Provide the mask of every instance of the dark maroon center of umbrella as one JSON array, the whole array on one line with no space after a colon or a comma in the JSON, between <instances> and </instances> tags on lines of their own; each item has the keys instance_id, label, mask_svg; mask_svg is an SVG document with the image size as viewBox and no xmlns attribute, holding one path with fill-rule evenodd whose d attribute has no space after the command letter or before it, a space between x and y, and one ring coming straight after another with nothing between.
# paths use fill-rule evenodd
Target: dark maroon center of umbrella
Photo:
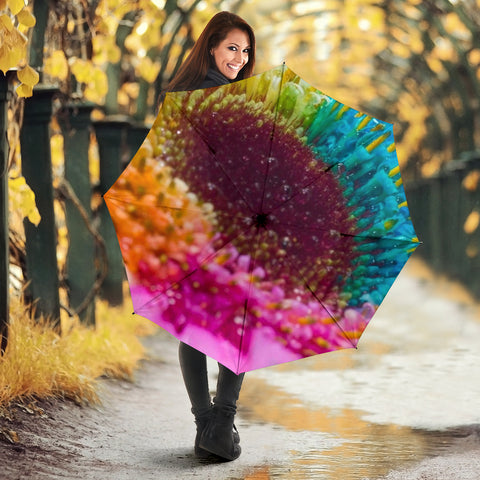
<instances>
[{"instance_id":1,"label":"dark maroon center of umbrella","mask_svg":"<svg viewBox=\"0 0 480 480\"><path fill-rule=\"evenodd\" d=\"M257 229L261 228L266 229L269 223L269 215L265 213L260 213L255 215L254 215L253 219L254 221L254 225Z\"/></svg>"},{"instance_id":2,"label":"dark maroon center of umbrella","mask_svg":"<svg viewBox=\"0 0 480 480\"><path fill-rule=\"evenodd\" d=\"M278 124L273 129L273 117L262 114L260 108L253 114L248 108L226 107L215 109L215 105L209 105L195 117L181 122L179 131L185 140L181 149L167 153L176 176L183 179L201 201L211 203L215 213L218 249L231 243L240 254L255 258L256 265L264 269L269 278L282 283L288 294L296 295L296 285L305 284L321 296L337 295L341 285L351 273L353 261L358 254L355 249L353 206L347 206L336 172L315 153L314 146L305 145L294 127ZM313 284L319 277L326 292L318 291L319 286Z\"/></svg>"}]
</instances>

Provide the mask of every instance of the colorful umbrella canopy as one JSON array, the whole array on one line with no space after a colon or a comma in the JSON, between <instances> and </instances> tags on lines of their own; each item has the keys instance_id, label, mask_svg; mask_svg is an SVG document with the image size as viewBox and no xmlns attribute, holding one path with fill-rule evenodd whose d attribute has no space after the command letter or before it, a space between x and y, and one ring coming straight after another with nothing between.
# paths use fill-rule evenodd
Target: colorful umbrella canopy
<instances>
[{"instance_id":1,"label":"colorful umbrella canopy","mask_svg":"<svg viewBox=\"0 0 480 480\"><path fill-rule=\"evenodd\" d=\"M392 125L359 112L316 90L283 65L260 75L220 87L167 94L154 125L130 164L104 197L115 226L127 272L135 312L150 319L180 339L238 373L343 348L356 347L360 337L411 253L419 244L411 222L397 160Z\"/></svg>"}]
</instances>

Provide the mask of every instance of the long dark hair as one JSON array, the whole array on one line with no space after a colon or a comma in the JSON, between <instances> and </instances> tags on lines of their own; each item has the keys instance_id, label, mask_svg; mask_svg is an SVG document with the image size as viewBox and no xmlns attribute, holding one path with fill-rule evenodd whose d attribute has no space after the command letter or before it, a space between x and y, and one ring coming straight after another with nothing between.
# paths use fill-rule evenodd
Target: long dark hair
<instances>
[{"instance_id":1,"label":"long dark hair","mask_svg":"<svg viewBox=\"0 0 480 480\"><path fill-rule=\"evenodd\" d=\"M175 75L168 85L165 91L172 91L189 90L197 88L206 77L208 69L215 65L213 58L210 54L211 49L217 47L219 43L223 41L231 30L235 29L239 29L243 31L248 35L250 44L250 49L248 61L240 71L235 79L239 80L250 77L252 74L255 62L255 38L253 30L242 18L235 14L224 11L213 16L206 26L187 57L180 67Z\"/></svg>"}]
</instances>

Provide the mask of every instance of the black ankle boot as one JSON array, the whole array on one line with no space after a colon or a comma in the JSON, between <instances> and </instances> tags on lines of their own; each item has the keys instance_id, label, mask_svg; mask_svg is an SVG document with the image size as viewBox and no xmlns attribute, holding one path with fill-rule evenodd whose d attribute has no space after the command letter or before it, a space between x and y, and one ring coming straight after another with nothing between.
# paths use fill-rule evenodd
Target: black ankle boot
<instances>
[{"instance_id":1,"label":"black ankle boot","mask_svg":"<svg viewBox=\"0 0 480 480\"><path fill-rule=\"evenodd\" d=\"M201 458L205 458L211 456L211 453L205 450L199 446L202 433L212 417L212 410L210 412L201 416L196 416L195 418L196 430L196 434L194 446L194 450L195 456Z\"/></svg>"},{"instance_id":2,"label":"black ankle boot","mask_svg":"<svg viewBox=\"0 0 480 480\"><path fill-rule=\"evenodd\" d=\"M239 457L241 453L241 448L239 444L239 438L238 433L234 427L234 417L236 409L223 406L221 407L214 405L212 412L212 416L205 427L200 437L199 448L214 454L223 459L231 461Z\"/></svg>"}]
</instances>

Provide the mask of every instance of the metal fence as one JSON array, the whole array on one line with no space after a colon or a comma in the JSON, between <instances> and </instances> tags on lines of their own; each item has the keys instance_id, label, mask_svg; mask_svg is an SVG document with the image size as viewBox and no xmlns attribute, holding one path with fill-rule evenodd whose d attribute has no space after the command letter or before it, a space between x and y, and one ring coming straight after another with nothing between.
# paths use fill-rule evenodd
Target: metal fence
<instances>
[{"instance_id":1,"label":"metal fence","mask_svg":"<svg viewBox=\"0 0 480 480\"><path fill-rule=\"evenodd\" d=\"M91 209L91 195L103 194L116 179L142 142L148 131L147 126L126 118L111 117L93 123L90 115L95 105L79 102L66 105L56 111L52 107L52 99L58 92L57 88L40 86L35 88L35 95L25 101L24 118L20 134L22 173L35 194L36 204L42 219L38 225L33 224L26 218L24 222L25 238L25 277L24 299L31 307L36 316L42 316L48 319L54 329L60 330L60 308L63 306L76 315L86 324L95 325L95 297L100 296L114 306L123 302L124 269L116 235L105 205L101 203L97 211ZM0 356L6 348L8 336L9 273L8 228L7 158L8 146L6 141L8 96L12 89L8 79L1 75L0 80L0 149L0 192L1 200L0 223L0 292L1 296L0 323ZM51 120L55 116L64 137L65 174L59 185L53 186L50 138ZM65 220L68 231L68 249L66 262L61 272L57 261L57 223L54 210L54 198L63 199L65 206ZM88 151L92 132L95 134L100 156L100 185L90 185ZM69 305L61 305L59 291L62 287L66 290Z\"/></svg>"},{"instance_id":2,"label":"metal fence","mask_svg":"<svg viewBox=\"0 0 480 480\"><path fill-rule=\"evenodd\" d=\"M451 162L435 176L411 182L405 187L413 222L418 235L423 244L417 251L435 270L463 283L476 297L480 298L480 151L466 153L460 158Z\"/></svg>"}]
</instances>

